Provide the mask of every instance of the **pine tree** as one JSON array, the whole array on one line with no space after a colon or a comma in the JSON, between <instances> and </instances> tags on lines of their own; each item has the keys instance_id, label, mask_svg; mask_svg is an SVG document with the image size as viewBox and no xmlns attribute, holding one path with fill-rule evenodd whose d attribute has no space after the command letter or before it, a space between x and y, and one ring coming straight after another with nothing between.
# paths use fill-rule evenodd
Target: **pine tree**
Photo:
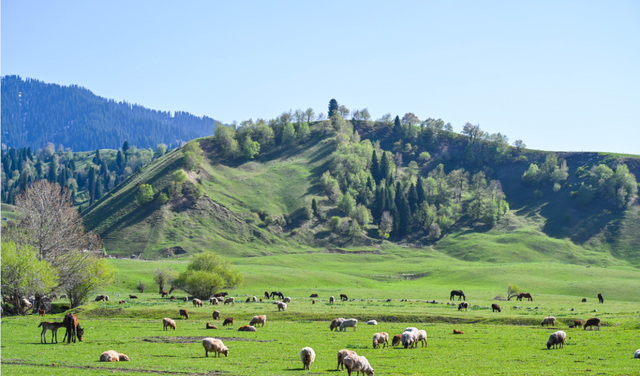
<instances>
[{"instance_id":1,"label":"pine tree","mask_svg":"<svg viewBox=\"0 0 640 376\"><path fill-rule=\"evenodd\" d=\"M401 124L399 116L396 116L394 121L393 136L394 140L402 140L404 137L404 130Z\"/></svg>"},{"instance_id":2,"label":"pine tree","mask_svg":"<svg viewBox=\"0 0 640 376\"><path fill-rule=\"evenodd\" d=\"M417 210L419 206L418 205L418 197L416 185L412 183L409 190L408 199L409 204L411 211L411 213L415 213Z\"/></svg>"},{"instance_id":3,"label":"pine tree","mask_svg":"<svg viewBox=\"0 0 640 376\"><path fill-rule=\"evenodd\" d=\"M319 210L316 198L313 198L312 201L312 209L314 216L317 216L319 212Z\"/></svg>"},{"instance_id":4,"label":"pine tree","mask_svg":"<svg viewBox=\"0 0 640 376\"><path fill-rule=\"evenodd\" d=\"M398 235L403 236L410 232L411 222L411 212L409 203L404 193L401 189L397 195L398 199L396 200L399 202L398 209L399 222L398 231L399 229Z\"/></svg>"},{"instance_id":5,"label":"pine tree","mask_svg":"<svg viewBox=\"0 0 640 376\"><path fill-rule=\"evenodd\" d=\"M329 103L328 110L328 116L329 118L335 114L338 114L339 107L338 103L335 99L331 99Z\"/></svg>"},{"instance_id":6,"label":"pine tree","mask_svg":"<svg viewBox=\"0 0 640 376\"><path fill-rule=\"evenodd\" d=\"M374 150L372 154L371 167L371 174L377 183L379 183L381 179L380 168L376 151Z\"/></svg>"},{"instance_id":7,"label":"pine tree","mask_svg":"<svg viewBox=\"0 0 640 376\"><path fill-rule=\"evenodd\" d=\"M386 198L385 186L378 186L376 192L374 201L372 209L372 214L376 219L380 220L383 212L387 210L385 206Z\"/></svg>"},{"instance_id":8,"label":"pine tree","mask_svg":"<svg viewBox=\"0 0 640 376\"><path fill-rule=\"evenodd\" d=\"M51 159L49 166L48 180L53 183L57 182L57 177L58 163L54 156L52 156Z\"/></svg>"},{"instance_id":9,"label":"pine tree","mask_svg":"<svg viewBox=\"0 0 640 376\"><path fill-rule=\"evenodd\" d=\"M96 165L100 166L102 162L100 154L100 150L98 149L96 149L94 158L93 159L93 163Z\"/></svg>"},{"instance_id":10,"label":"pine tree","mask_svg":"<svg viewBox=\"0 0 640 376\"><path fill-rule=\"evenodd\" d=\"M417 206L420 207L425 200L425 192L423 184L423 179L419 176L417 176L417 187L416 185L417 197L418 201L417 202Z\"/></svg>"},{"instance_id":11,"label":"pine tree","mask_svg":"<svg viewBox=\"0 0 640 376\"><path fill-rule=\"evenodd\" d=\"M117 154L116 161L117 168L120 170L123 166L124 160L122 152L119 150Z\"/></svg>"}]
</instances>

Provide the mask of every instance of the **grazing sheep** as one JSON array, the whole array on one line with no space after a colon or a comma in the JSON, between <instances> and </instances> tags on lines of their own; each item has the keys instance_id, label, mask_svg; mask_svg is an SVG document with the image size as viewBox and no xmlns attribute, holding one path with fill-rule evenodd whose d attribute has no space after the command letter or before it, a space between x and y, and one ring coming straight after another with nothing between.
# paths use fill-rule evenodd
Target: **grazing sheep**
<instances>
[{"instance_id":1,"label":"grazing sheep","mask_svg":"<svg viewBox=\"0 0 640 376\"><path fill-rule=\"evenodd\" d=\"M169 299L172 300L176 300L177 298L177 297L172 295Z\"/></svg>"},{"instance_id":2,"label":"grazing sheep","mask_svg":"<svg viewBox=\"0 0 640 376\"><path fill-rule=\"evenodd\" d=\"M346 333L346 329L349 327L353 327L354 328L354 332L356 331L357 327L358 320L353 318L349 319L347 319L343 321L340 325L340 331L345 331Z\"/></svg>"},{"instance_id":3,"label":"grazing sheep","mask_svg":"<svg viewBox=\"0 0 640 376\"><path fill-rule=\"evenodd\" d=\"M591 318L587 320L583 327L584 331L585 329L586 331L587 327L591 327L595 326L599 329L598 330L600 329L600 324L601 320L598 318Z\"/></svg>"},{"instance_id":4,"label":"grazing sheep","mask_svg":"<svg viewBox=\"0 0 640 376\"><path fill-rule=\"evenodd\" d=\"M364 375L365 373L369 376L374 376L374 371L367 359L363 356L351 355L344 358L343 361L344 365L347 367L348 375L350 376L352 372L362 372Z\"/></svg>"},{"instance_id":5,"label":"grazing sheep","mask_svg":"<svg viewBox=\"0 0 640 376\"><path fill-rule=\"evenodd\" d=\"M209 300L211 305L217 305L219 304L219 300L215 297L211 297Z\"/></svg>"},{"instance_id":6,"label":"grazing sheep","mask_svg":"<svg viewBox=\"0 0 640 376\"><path fill-rule=\"evenodd\" d=\"M289 297L285 297L283 300L284 303L289 303L291 302L291 298Z\"/></svg>"},{"instance_id":7,"label":"grazing sheep","mask_svg":"<svg viewBox=\"0 0 640 376\"><path fill-rule=\"evenodd\" d=\"M187 310L183 309L180 309L179 312L181 318L184 317L187 319L189 318L189 314Z\"/></svg>"},{"instance_id":8,"label":"grazing sheep","mask_svg":"<svg viewBox=\"0 0 640 376\"><path fill-rule=\"evenodd\" d=\"M458 305L458 311L462 310L464 308L466 312L468 310L469 304L467 302L463 302Z\"/></svg>"},{"instance_id":9,"label":"grazing sheep","mask_svg":"<svg viewBox=\"0 0 640 376\"><path fill-rule=\"evenodd\" d=\"M396 346L401 344L402 343L401 338L401 334L399 334L394 336L392 342L392 346Z\"/></svg>"},{"instance_id":10,"label":"grazing sheep","mask_svg":"<svg viewBox=\"0 0 640 376\"><path fill-rule=\"evenodd\" d=\"M549 316L542 320L541 325L542 326L546 326L550 325L555 326L556 318L552 316Z\"/></svg>"},{"instance_id":11,"label":"grazing sheep","mask_svg":"<svg viewBox=\"0 0 640 376\"><path fill-rule=\"evenodd\" d=\"M204 338L202 342L205 349L205 354L208 358L208 352L214 352L216 357L218 357L222 354L224 354L226 358L230 354L228 349L221 340L209 337Z\"/></svg>"},{"instance_id":12,"label":"grazing sheep","mask_svg":"<svg viewBox=\"0 0 640 376\"><path fill-rule=\"evenodd\" d=\"M96 302L101 301L103 301L105 299L104 295L97 295L95 299Z\"/></svg>"},{"instance_id":13,"label":"grazing sheep","mask_svg":"<svg viewBox=\"0 0 640 376\"><path fill-rule=\"evenodd\" d=\"M225 300L225 298L221 296L217 296L216 299L217 299L219 303L223 303Z\"/></svg>"},{"instance_id":14,"label":"grazing sheep","mask_svg":"<svg viewBox=\"0 0 640 376\"><path fill-rule=\"evenodd\" d=\"M227 303L231 303L234 307L235 303L235 298L233 297L229 297L224 300L224 305L229 304Z\"/></svg>"},{"instance_id":15,"label":"grazing sheep","mask_svg":"<svg viewBox=\"0 0 640 376\"><path fill-rule=\"evenodd\" d=\"M334 304L335 300L336 299L332 296L330 296L329 301L330 304Z\"/></svg>"},{"instance_id":16,"label":"grazing sheep","mask_svg":"<svg viewBox=\"0 0 640 376\"><path fill-rule=\"evenodd\" d=\"M283 310L281 311L286 311L287 309L287 304L283 302L279 302L277 305L278 307L278 311Z\"/></svg>"},{"instance_id":17,"label":"grazing sheep","mask_svg":"<svg viewBox=\"0 0 640 376\"><path fill-rule=\"evenodd\" d=\"M585 299L584 297L581 302L586 303L587 301L586 297Z\"/></svg>"},{"instance_id":18,"label":"grazing sheep","mask_svg":"<svg viewBox=\"0 0 640 376\"><path fill-rule=\"evenodd\" d=\"M312 304L315 304L315 300L312 300Z\"/></svg>"},{"instance_id":19,"label":"grazing sheep","mask_svg":"<svg viewBox=\"0 0 640 376\"><path fill-rule=\"evenodd\" d=\"M243 325L245 326L241 326L238 330L239 331L256 332L257 331L255 327L253 326L247 325Z\"/></svg>"},{"instance_id":20,"label":"grazing sheep","mask_svg":"<svg viewBox=\"0 0 640 376\"><path fill-rule=\"evenodd\" d=\"M192 303L193 303L194 308L195 307L197 306L202 307L203 305L202 301L199 299L193 299Z\"/></svg>"},{"instance_id":21,"label":"grazing sheep","mask_svg":"<svg viewBox=\"0 0 640 376\"><path fill-rule=\"evenodd\" d=\"M110 299L108 295L105 295L104 298L104 300L108 302Z\"/></svg>"},{"instance_id":22,"label":"grazing sheep","mask_svg":"<svg viewBox=\"0 0 640 376\"><path fill-rule=\"evenodd\" d=\"M402 344L405 349L414 347L414 345L417 346L417 333L412 331L404 331L401 336Z\"/></svg>"},{"instance_id":23,"label":"grazing sheep","mask_svg":"<svg viewBox=\"0 0 640 376\"><path fill-rule=\"evenodd\" d=\"M168 330L168 327L173 328L171 329L176 330L176 323L173 319L169 318L163 318L163 330Z\"/></svg>"},{"instance_id":24,"label":"grazing sheep","mask_svg":"<svg viewBox=\"0 0 640 376\"><path fill-rule=\"evenodd\" d=\"M314 293L315 294L311 294L310 297L311 298L318 298L319 297L318 294Z\"/></svg>"},{"instance_id":25,"label":"grazing sheep","mask_svg":"<svg viewBox=\"0 0 640 376\"><path fill-rule=\"evenodd\" d=\"M335 369L339 371L341 367L342 369L343 371L345 366L342 360L348 356L357 356L356 352L351 350L343 349L338 352L337 357L337 361L338 361L337 365L337 369Z\"/></svg>"},{"instance_id":26,"label":"grazing sheep","mask_svg":"<svg viewBox=\"0 0 640 376\"><path fill-rule=\"evenodd\" d=\"M419 330L418 333L417 342L420 342L423 348L428 346L427 341L427 334L425 330ZM416 346L417 348L417 344L416 342Z\"/></svg>"},{"instance_id":27,"label":"grazing sheep","mask_svg":"<svg viewBox=\"0 0 640 376\"><path fill-rule=\"evenodd\" d=\"M375 333L373 336L373 347L374 349L380 347L381 342L382 343L382 347L383 349L386 344L387 348L389 346L388 339L388 333L384 332L379 332L381 333Z\"/></svg>"},{"instance_id":28,"label":"grazing sheep","mask_svg":"<svg viewBox=\"0 0 640 376\"><path fill-rule=\"evenodd\" d=\"M214 310L212 314L213 319L216 320L220 319L220 311L216 310Z\"/></svg>"},{"instance_id":29,"label":"grazing sheep","mask_svg":"<svg viewBox=\"0 0 640 376\"><path fill-rule=\"evenodd\" d=\"M333 319L330 325L330 330L332 331L337 328L339 328L342 323L346 319L342 318L335 318L337 319Z\"/></svg>"},{"instance_id":30,"label":"grazing sheep","mask_svg":"<svg viewBox=\"0 0 640 376\"><path fill-rule=\"evenodd\" d=\"M117 303L121 304L125 304L127 302L123 300L122 300Z\"/></svg>"},{"instance_id":31,"label":"grazing sheep","mask_svg":"<svg viewBox=\"0 0 640 376\"><path fill-rule=\"evenodd\" d=\"M253 326L257 326L259 324L263 324L261 325L263 328L267 320L266 315L257 315L259 316L254 316L251 320L249 325Z\"/></svg>"},{"instance_id":32,"label":"grazing sheep","mask_svg":"<svg viewBox=\"0 0 640 376\"><path fill-rule=\"evenodd\" d=\"M206 329L218 329L218 327L213 325L210 325L207 321L206 325Z\"/></svg>"},{"instance_id":33,"label":"grazing sheep","mask_svg":"<svg viewBox=\"0 0 640 376\"><path fill-rule=\"evenodd\" d=\"M183 300L183 302L188 302L189 298L188 297L184 297Z\"/></svg>"},{"instance_id":34,"label":"grazing sheep","mask_svg":"<svg viewBox=\"0 0 640 376\"><path fill-rule=\"evenodd\" d=\"M453 334L464 334L464 333L463 331L454 329L453 332Z\"/></svg>"},{"instance_id":35,"label":"grazing sheep","mask_svg":"<svg viewBox=\"0 0 640 376\"><path fill-rule=\"evenodd\" d=\"M234 318L232 317L228 317L224 319L223 326L228 326L226 325L233 326L234 322Z\"/></svg>"},{"instance_id":36,"label":"grazing sheep","mask_svg":"<svg viewBox=\"0 0 640 376\"><path fill-rule=\"evenodd\" d=\"M563 348L564 344L566 340L566 333L563 331L558 331L556 332L551 334L547 343L547 349L549 349L553 346L555 348L559 348L557 347Z\"/></svg>"},{"instance_id":37,"label":"grazing sheep","mask_svg":"<svg viewBox=\"0 0 640 376\"><path fill-rule=\"evenodd\" d=\"M67 295L65 294L61 294L59 298L60 299L67 299Z\"/></svg>"},{"instance_id":38,"label":"grazing sheep","mask_svg":"<svg viewBox=\"0 0 640 376\"><path fill-rule=\"evenodd\" d=\"M314 351L311 347L306 347L302 349L300 353L300 357L303 363L303 369L310 370L310 368L311 364L315 361L315 357L316 355Z\"/></svg>"},{"instance_id":39,"label":"grazing sheep","mask_svg":"<svg viewBox=\"0 0 640 376\"><path fill-rule=\"evenodd\" d=\"M248 297L245 301L245 303L249 303L251 300L252 299Z\"/></svg>"},{"instance_id":40,"label":"grazing sheep","mask_svg":"<svg viewBox=\"0 0 640 376\"><path fill-rule=\"evenodd\" d=\"M367 325L377 325L377 321L375 320L369 320L371 321L367 321Z\"/></svg>"},{"instance_id":41,"label":"grazing sheep","mask_svg":"<svg viewBox=\"0 0 640 376\"><path fill-rule=\"evenodd\" d=\"M138 299L138 297L134 295L129 295L130 299Z\"/></svg>"},{"instance_id":42,"label":"grazing sheep","mask_svg":"<svg viewBox=\"0 0 640 376\"><path fill-rule=\"evenodd\" d=\"M496 311L501 312L501 309L499 305L494 303L494 304L491 305L492 309L492 312L496 312L494 311L498 310Z\"/></svg>"},{"instance_id":43,"label":"grazing sheep","mask_svg":"<svg viewBox=\"0 0 640 376\"><path fill-rule=\"evenodd\" d=\"M253 302L257 302L258 300L256 296L253 296L252 299Z\"/></svg>"},{"instance_id":44,"label":"grazing sheep","mask_svg":"<svg viewBox=\"0 0 640 376\"><path fill-rule=\"evenodd\" d=\"M583 325L583 321L581 320L575 320L574 322L574 326L577 327L582 327Z\"/></svg>"},{"instance_id":45,"label":"grazing sheep","mask_svg":"<svg viewBox=\"0 0 640 376\"><path fill-rule=\"evenodd\" d=\"M130 361L129 357L125 354L121 354L113 350L109 350L102 353L100 357L100 361L103 362L109 362L126 361Z\"/></svg>"},{"instance_id":46,"label":"grazing sheep","mask_svg":"<svg viewBox=\"0 0 640 376\"><path fill-rule=\"evenodd\" d=\"M636 350L634 354L634 358L640 358L640 349Z\"/></svg>"}]
</instances>

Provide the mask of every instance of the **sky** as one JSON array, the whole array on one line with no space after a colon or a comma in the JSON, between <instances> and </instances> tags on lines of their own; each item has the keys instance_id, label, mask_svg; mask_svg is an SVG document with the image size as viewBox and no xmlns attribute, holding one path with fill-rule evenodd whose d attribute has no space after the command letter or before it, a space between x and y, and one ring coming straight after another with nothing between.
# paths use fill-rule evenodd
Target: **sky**
<instances>
[{"instance_id":1,"label":"sky","mask_svg":"<svg viewBox=\"0 0 640 376\"><path fill-rule=\"evenodd\" d=\"M103 97L165 111L187 111L199 116L206 115L226 123L254 118L274 118L284 111L310 108L325 113L331 97L351 110L368 108L374 120L387 113L401 116L411 111L421 119L441 118L459 132L465 123L479 124L485 132L506 134L512 142L520 138L532 149L563 151L599 151L640 154L640 1L320 1L64 1L5 0L1 2L1 75L16 75L62 85L78 84Z\"/></svg>"}]
</instances>

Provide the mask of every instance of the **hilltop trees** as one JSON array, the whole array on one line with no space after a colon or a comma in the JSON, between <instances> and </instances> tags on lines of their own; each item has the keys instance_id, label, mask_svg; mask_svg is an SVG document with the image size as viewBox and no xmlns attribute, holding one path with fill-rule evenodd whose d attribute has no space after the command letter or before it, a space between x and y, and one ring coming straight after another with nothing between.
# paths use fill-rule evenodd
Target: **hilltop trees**
<instances>
[{"instance_id":1,"label":"hilltop trees","mask_svg":"<svg viewBox=\"0 0 640 376\"><path fill-rule=\"evenodd\" d=\"M232 264L213 253L203 253L194 256L185 271L179 274L177 278L173 282L175 286L192 295L201 299L207 299L222 288L233 288L242 284L245 278L237 271L233 269Z\"/></svg>"}]
</instances>

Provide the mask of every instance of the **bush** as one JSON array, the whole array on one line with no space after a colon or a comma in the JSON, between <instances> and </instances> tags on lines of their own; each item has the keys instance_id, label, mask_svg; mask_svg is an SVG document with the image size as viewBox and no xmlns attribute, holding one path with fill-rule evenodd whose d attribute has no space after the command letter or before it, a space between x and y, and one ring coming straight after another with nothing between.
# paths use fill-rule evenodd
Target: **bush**
<instances>
[{"instance_id":1,"label":"bush","mask_svg":"<svg viewBox=\"0 0 640 376\"><path fill-rule=\"evenodd\" d=\"M341 218L336 216L335 216L330 219L329 226L332 231L334 231L340 228L341 222Z\"/></svg>"},{"instance_id":2,"label":"bush","mask_svg":"<svg viewBox=\"0 0 640 376\"><path fill-rule=\"evenodd\" d=\"M167 194L163 193L161 193L158 197L157 199L160 204L164 204L168 201L168 197Z\"/></svg>"},{"instance_id":3,"label":"bush","mask_svg":"<svg viewBox=\"0 0 640 376\"><path fill-rule=\"evenodd\" d=\"M543 192L541 190L537 189L534 191L534 195L539 199L543 197Z\"/></svg>"},{"instance_id":4,"label":"bush","mask_svg":"<svg viewBox=\"0 0 640 376\"><path fill-rule=\"evenodd\" d=\"M152 201L154 196L154 194L152 186L148 184L142 184L139 188L139 190L137 196L137 200L139 204L145 204Z\"/></svg>"},{"instance_id":5,"label":"bush","mask_svg":"<svg viewBox=\"0 0 640 376\"><path fill-rule=\"evenodd\" d=\"M141 293L143 293L145 289L146 286L145 286L144 282L143 282L140 280L137 286L137 290Z\"/></svg>"},{"instance_id":6,"label":"bush","mask_svg":"<svg viewBox=\"0 0 640 376\"><path fill-rule=\"evenodd\" d=\"M191 295L201 299L207 299L222 288L232 288L241 285L245 278L236 270L234 270L231 263L217 255L213 253L201 253L193 257L186 271L182 272L174 281L174 285Z\"/></svg>"},{"instance_id":7,"label":"bush","mask_svg":"<svg viewBox=\"0 0 640 376\"><path fill-rule=\"evenodd\" d=\"M200 185L196 185L194 191L194 196L197 198L199 198L203 196L204 192L204 188Z\"/></svg>"}]
</instances>

